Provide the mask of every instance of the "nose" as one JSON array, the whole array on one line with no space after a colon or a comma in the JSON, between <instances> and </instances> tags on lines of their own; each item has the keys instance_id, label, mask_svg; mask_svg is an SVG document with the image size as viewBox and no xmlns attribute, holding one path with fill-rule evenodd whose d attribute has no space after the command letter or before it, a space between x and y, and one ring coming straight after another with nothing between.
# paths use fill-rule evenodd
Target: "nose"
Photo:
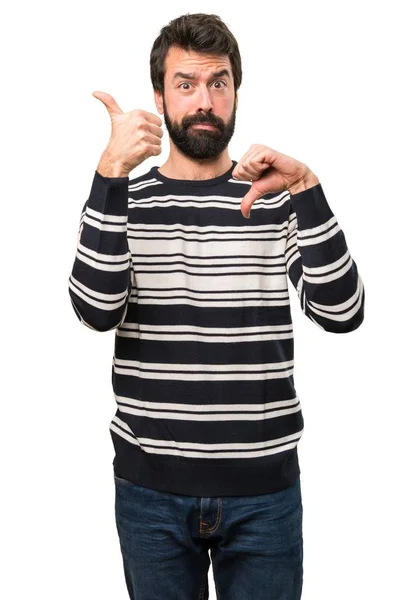
<instances>
[{"instance_id":1,"label":"nose","mask_svg":"<svg viewBox=\"0 0 400 600\"><path fill-rule=\"evenodd\" d=\"M198 108L199 112L201 110L205 112L209 112L212 108L213 104L211 98L210 93L207 86L200 86L199 88L198 101Z\"/></svg>"}]
</instances>

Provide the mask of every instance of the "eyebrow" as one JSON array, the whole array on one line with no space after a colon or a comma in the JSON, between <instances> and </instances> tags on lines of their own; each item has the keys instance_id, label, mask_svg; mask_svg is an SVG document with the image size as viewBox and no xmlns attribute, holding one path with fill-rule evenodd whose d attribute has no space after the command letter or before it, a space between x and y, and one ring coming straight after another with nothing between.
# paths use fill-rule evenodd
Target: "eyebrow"
<instances>
[{"instance_id":1,"label":"eyebrow","mask_svg":"<svg viewBox=\"0 0 400 600\"><path fill-rule=\"evenodd\" d=\"M189 79L193 79L191 80L197 79L197 77L195 73L190 73L176 72L173 77L172 81L176 81L174 80L180 78ZM230 74L228 70L225 68L217 72L215 72L211 75L210 79L217 77L227 76L229 79L230 75Z\"/></svg>"}]
</instances>

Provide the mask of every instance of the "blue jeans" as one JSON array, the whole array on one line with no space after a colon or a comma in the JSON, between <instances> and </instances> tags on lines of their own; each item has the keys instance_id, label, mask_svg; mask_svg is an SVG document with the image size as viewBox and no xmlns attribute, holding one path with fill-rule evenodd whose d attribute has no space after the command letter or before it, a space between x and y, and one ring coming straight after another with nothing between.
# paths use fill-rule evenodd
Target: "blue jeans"
<instances>
[{"instance_id":1,"label":"blue jeans","mask_svg":"<svg viewBox=\"0 0 400 600\"><path fill-rule=\"evenodd\" d=\"M205 600L209 599L208 572L211 561L217 600L301 600L303 574L302 499L299 479L289 488L273 493L251 496L202 497L173 494L144 488L114 475L115 487L115 514L122 555L125 578L130 598L136 600Z\"/></svg>"}]
</instances>

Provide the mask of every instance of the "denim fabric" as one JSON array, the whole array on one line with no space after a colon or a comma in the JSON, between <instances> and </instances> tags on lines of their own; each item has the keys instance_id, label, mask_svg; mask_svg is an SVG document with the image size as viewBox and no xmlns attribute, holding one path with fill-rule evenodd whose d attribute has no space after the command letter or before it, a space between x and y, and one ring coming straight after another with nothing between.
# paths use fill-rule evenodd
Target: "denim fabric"
<instances>
[{"instance_id":1,"label":"denim fabric","mask_svg":"<svg viewBox=\"0 0 400 600\"><path fill-rule=\"evenodd\" d=\"M302 524L303 513L300 480L288 488L277 492L251 496L196 497L163 492L145 488L114 475L115 489L115 514L122 555L125 578L130 598L137 600L205 600L209 598L208 573L211 562L217 600L300 600L303 580L303 547Z\"/></svg>"}]
</instances>

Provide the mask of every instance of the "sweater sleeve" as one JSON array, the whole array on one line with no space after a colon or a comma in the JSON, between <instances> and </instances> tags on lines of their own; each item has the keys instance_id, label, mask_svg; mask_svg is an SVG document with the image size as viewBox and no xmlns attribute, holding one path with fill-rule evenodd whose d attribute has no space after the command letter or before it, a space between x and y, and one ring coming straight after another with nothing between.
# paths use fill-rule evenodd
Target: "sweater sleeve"
<instances>
[{"instance_id":1,"label":"sweater sleeve","mask_svg":"<svg viewBox=\"0 0 400 600\"><path fill-rule=\"evenodd\" d=\"M299 298L302 310L308 318L321 328L332 333L346 333L357 329L364 319L365 290L357 266L348 249L345 236L326 199L322 186L319 183L313 187L290 196L290 206L285 254L286 270Z\"/></svg>"},{"instance_id":2,"label":"sweater sleeve","mask_svg":"<svg viewBox=\"0 0 400 600\"><path fill-rule=\"evenodd\" d=\"M128 205L128 177L113 178L102 176L96 169L89 197L85 203L81 215L77 241L77 248L75 258L69 280L69 293L74 311L82 323L92 329L102 332L117 328L125 318L132 286L131 271L131 258L127 237Z\"/></svg>"}]
</instances>

